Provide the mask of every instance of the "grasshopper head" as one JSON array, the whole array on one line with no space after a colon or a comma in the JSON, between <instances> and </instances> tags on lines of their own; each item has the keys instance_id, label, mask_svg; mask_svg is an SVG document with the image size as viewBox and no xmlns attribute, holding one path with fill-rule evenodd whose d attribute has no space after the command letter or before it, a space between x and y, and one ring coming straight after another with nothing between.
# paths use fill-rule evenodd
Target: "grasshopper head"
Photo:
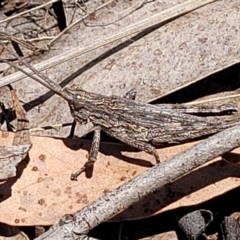
<instances>
[{"instance_id":1,"label":"grasshopper head","mask_svg":"<svg viewBox=\"0 0 240 240\"><path fill-rule=\"evenodd\" d=\"M84 106L85 104L84 98L79 94L75 93L73 96L72 101L69 102L69 106L70 106L71 113L75 120L81 124L86 124L88 121L89 113L85 108Z\"/></svg>"}]
</instances>

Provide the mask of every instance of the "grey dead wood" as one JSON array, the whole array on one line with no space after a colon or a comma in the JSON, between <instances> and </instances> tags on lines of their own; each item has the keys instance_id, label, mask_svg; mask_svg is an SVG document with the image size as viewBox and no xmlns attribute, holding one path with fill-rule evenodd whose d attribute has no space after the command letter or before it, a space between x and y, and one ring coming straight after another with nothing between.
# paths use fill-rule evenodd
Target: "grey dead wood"
<instances>
[{"instance_id":1,"label":"grey dead wood","mask_svg":"<svg viewBox=\"0 0 240 240\"><path fill-rule=\"evenodd\" d=\"M239 240L240 238L240 219L238 218L236 219L231 216L225 216L224 220L222 224L222 230L223 238L226 240Z\"/></svg>"},{"instance_id":2,"label":"grey dead wood","mask_svg":"<svg viewBox=\"0 0 240 240\"><path fill-rule=\"evenodd\" d=\"M22 160L31 147L31 145L27 144L28 145L12 146L8 146L10 147L4 146L0 146L0 180L2 180L10 178L16 176L16 167Z\"/></svg>"},{"instance_id":3,"label":"grey dead wood","mask_svg":"<svg viewBox=\"0 0 240 240\"><path fill-rule=\"evenodd\" d=\"M86 234L93 228L102 222L108 220L122 211L163 187L167 184L172 182L196 168L206 163L216 157L235 148L240 146L240 125L235 126L214 135L190 148L189 149L150 169L114 190L108 193L84 208L70 216L65 216L57 223L51 227L48 231L38 238L38 240L49 239L54 239L58 240L63 239L86 239Z\"/></svg>"},{"instance_id":4,"label":"grey dead wood","mask_svg":"<svg viewBox=\"0 0 240 240\"><path fill-rule=\"evenodd\" d=\"M179 219L178 222L179 227L180 227L187 237L188 240L195 240L199 239L200 236L206 236L205 231L205 230L209 224L213 222L213 214L211 211L204 209L199 209L192 212L186 214Z\"/></svg>"}]
</instances>

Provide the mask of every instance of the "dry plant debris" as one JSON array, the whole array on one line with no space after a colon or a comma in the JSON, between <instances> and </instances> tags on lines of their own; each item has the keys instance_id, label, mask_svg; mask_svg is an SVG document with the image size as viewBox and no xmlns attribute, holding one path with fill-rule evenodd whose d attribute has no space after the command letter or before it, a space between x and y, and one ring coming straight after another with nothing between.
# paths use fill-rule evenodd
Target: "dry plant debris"
<instances>
[{"instance_id":1,"label":"dry plant debris","mask_svg":"<svg viewBox=\"0 0 240 240\"><path fill-rule=\"evenodd\" d=\"M116 93L122 95L130 88L138 86L138 100L146 102L168 94L200 80L206 76L239 62L239 27L236 23L239 16L238 12L239 4L235 1L189 1L187 2L201 4L212 3L174 20L173 17L183 14L186 9L182 8L183 12L176 12L176 2L139 1L133 2L124 1L120 4L115 1L109 1L102 5L94 5L89 9L90 0L83 6L78 6L77 13L72 19L71 11L65 11L69 28L60 33L55 28L51 33L49 38L38 33L37 39L22 39L18 35L15 39L26 57L38 53L38 57L32 57L37 69L46 71L48 76L64 86L68 84L81 86L87 90L109 95ZM103 195L143 172L150 166L151 157L144 153L136 153L124 146L103 144L97 165L95 166L93 179L88 180L83 174L77 183L69 181L69 174L85 162L89 142L32 137L33 147L29 154L30 161L15 183L8 180L0 185L4 200L0 204L4 217L1 221L17 226L43 224L52 224L66 213L72 213L86 206ZM1 146L9 146L0 149L7 158L3 162L9 162L9 158L14 160L13 167L20 162L31 147L29 133L37 135L64 137L69 135L72 120L66 105L63 101L19 73L14 73L1 79L0 87L12 83L31 123L25 123L18 130L14 142L15 146L11 146L14 134L2 132L0 140ZM180 190L183 182L176 183L175 190L181 192L187 191L188 195L168 206L155 204L152 195L148 213L144 209L144 202L134 205L132 209L122 213L117 219L141 218L150 214L185 205L190 205L217 195L239 185L239 169L232 165L223 163L219 158L192 173L196 179L184 190ZM162 158L168 158L192 146L192 143L158 150ZM35 10L32 9L10 19L1 19L0 27L9 33L9 26L14 26L18 18ZM163 22L163 20L170 20L167 24L140 37L132 34ZM13 92L17 117L26 119L26 115ZM46 7L44 11L45 21L48 17L49 4L56 1L52 1L38 6L36 10ZM14 167L9 175L4 169L2 178L14 177ZM85 134L85 130L78 125L76 135L81 136ZM155 17L165 13L171 14L159 20ZM159 196L164 199L167 190L163 189ZM45 27L52 26L52 18ZM17 122L11 121L12 125L18 128ZM16 139L25 139L23 143ZM32 212L37 213L33 219ZM155 12L160 12L150 18ZM24 150L22 144L27 144ZM49 45L51 50L47 52ZM137 160L132 163L133 158Z\"/></svg>"}]
</instances>

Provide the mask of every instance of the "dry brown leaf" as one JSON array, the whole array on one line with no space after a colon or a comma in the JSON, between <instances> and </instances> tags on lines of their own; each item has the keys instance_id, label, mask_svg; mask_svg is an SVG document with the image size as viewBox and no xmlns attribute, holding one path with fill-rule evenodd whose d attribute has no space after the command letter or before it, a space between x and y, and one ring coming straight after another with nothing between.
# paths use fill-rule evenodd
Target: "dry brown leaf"
<instances>
[{"instance_id":1,"label":"dry brown leaf","mask_svg":"<svg viewBox=\"0 0 240 240\"><path fill-rule=\"evenodd\" d=\"M17 118L17 127L15 135L14 133L13 146L8 147L4 146L0 146L0 180L7 179L16 176L16 167L19 163L21 161L25 158L26 158L27 154L31 147L30 137L29 130L29 123L26 118L26 113L22 107L18 99L14 90L11 90L11 94ZM8 133L6 133L2 132L2 137L4 136L8 136Z\"/></svg>"},{"instance_id":2,"label":"dry brown leaf","mask_svg":"<svg viewBox=\"0 0 240 240\"><path fill-rule=\"evenodd\" d=\"M0 204L2 211L0 221L13 225L48 225L52 224L65 214L75 212L101 196L106 192L111 190L119 186L147 169L154 160L150 155L143 152L136 152L129 149L126 153L126 146L115 144L108 144L102 143L101 152L99 155L93 171L93 177L88 180L83 173L77 182L70 181L70 174L83 165L86 160L86 156L89 148L89 143L81 141L66 140L67 148L62 140L48 138L32 137L33 146L29 154L30 160L19 179L14 184L8 181L0 186L0 190L4 200ZM176 195L173 198L166 188L158 195L136 205L130 210L123 212L117 219L128 218L139 218L151 215L155 212L162 211L180 206L196 204L218 195L239 185L240 169L233 166L222 161L211 162L209 166L205 166L180 180L171 186ZM158 150L162 159L172 156L194 144L192 143ZM0 139L1 145L10 145L12 141L13 136L11 133L8 137ZM177 201L166 207L165 206L174 201ZM73 147L72 151L69 147Z\"/></svg>"},{"instance_id":3,"label":"dry brown leaf","mask_svg":"<svg viewBox=\"0 0 240 240\"><path fill-rule=\"evenodd\" d=\"M13 100L13 104L17 119L17 127L14 138L13 143L13 145L17 146L27 144L25 145L29 145L31 147L30 135L29 130L30 125L28 119L27 121L26 113L24 109L19 101L17 96L15 90L11 90L12 100Z\"/></svg>"}]
</instances>

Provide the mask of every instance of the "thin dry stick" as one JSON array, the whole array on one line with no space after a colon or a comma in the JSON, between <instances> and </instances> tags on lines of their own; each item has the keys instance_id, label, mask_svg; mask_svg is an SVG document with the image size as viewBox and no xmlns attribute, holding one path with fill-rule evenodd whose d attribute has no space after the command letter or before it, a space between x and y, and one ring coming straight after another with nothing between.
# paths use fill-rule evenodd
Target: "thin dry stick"
<instances>
[{"instance_id":1,"label":"thin dry stick","mask_svg":"<svg viewBox=\"0 0 240 240\"><path fill-rule=\"evenodd\" d=\"M25 42L29 43L37 41L41 41L50 40L54 39L54 37L48 36L42 36L44 37L35 38L20 40L18 38L14 38L17 39L19 41L23 42L21 43ZM9 40L1 40L1 43L6 44L10 42Z\"/></svg>"},{"instance_id":2,"label":"thin dry stick","mask_svg":"<svg viewBox=\"0 0 240 240\"><path fill-rule=\"evenodd\" d=\"M229 101L230 99L240 97L240 94L234 94L232 95L225 96L219 97L217 97L209 99L205 99L197 101L185 103L186 106L196 104L200 104L212 102L217 101L224 100L228 99Z\"/></svg>"},{"instance_id":3,"label":"thin dry stick","mask_svg":"<svg viewBox=\"0 0 240 240\"><path fill-rule=\"evenodd\" d=\"M3 22L7 22L16 18L24 15L28 13L44 7L55 2L60 1L58 0L51 0L46 3L42 4L38 6L22 12L18 14L12 16L4 19L2 20L0 20L0 24L5 23Z\"/></svg>"},{"instance_id":4,"label":"thin dry stick","mask_svg":"<svg viewBox=\"0 0 240 240\"><path fill-rule=\"evenodd\" d=\"M187 150L168 160L150 169L100 198L73 215L63 218L45 233L38 238L38 240L49 239L85 239L87 233L102 222L108 220L117 214L126 209L130 206L138 202L147 196L160 189L166 185L172 182L196 168L202 165L216 157L232 150L235 148L240 146L240 124L212 136Z\"/></svg>"},{"instance_id":5,"label":"thin dry stick","mask_svg":"<svg viewBox=\"0 0 240 240\"><path fill-rule=\"evenodd\" d=\"M31 44L27 41L21 40L20 39L15 37L11 35L7 35L6 33L1 33L0 31L0 44L2 44L10 42L14 42L18 44L23 47L32 51L41 50L35 46Z\"/></svg>"},{"instance_id":6,"label":"thin dry stick","mask_svg":"<svg viewBox=\"0 0 240 240\"><path fill-rule=\"evenodd\" d=\"M123 30L114 35L96 42L94 44L87 46L83 48L79 47L54 57L49 59L34 66L38 71L42 71L52 67L89 52L108 44L120 39L139 32L156 25L175 18L192 11L205 5L215 1L216 0L189 0L170 8L165 10L161 12L146 18L136 23L129 26ZM10 84L14 82L22 79L27 77L23 74L19 72L8 76L1 79L0 83L0 87ZM25 72L31 73L30 69L26 69Z\"/></svg>"},{"instance_id":7,"label":"thin dry stick","mask_svg":"<svg viewBox=\"0 0 240 240\"><path fill-rule=\"evenodd\" d=\"M71 24L61 32L51 41L47 44L49 47L53 45L62 35L68 31L73 27L82 21L86 18L90 16L92 14L106 6L113 2L113 0L111 0L107 2L98 7L89 13L85 15L81 18Z\"/></svg>"}]
</instances>

